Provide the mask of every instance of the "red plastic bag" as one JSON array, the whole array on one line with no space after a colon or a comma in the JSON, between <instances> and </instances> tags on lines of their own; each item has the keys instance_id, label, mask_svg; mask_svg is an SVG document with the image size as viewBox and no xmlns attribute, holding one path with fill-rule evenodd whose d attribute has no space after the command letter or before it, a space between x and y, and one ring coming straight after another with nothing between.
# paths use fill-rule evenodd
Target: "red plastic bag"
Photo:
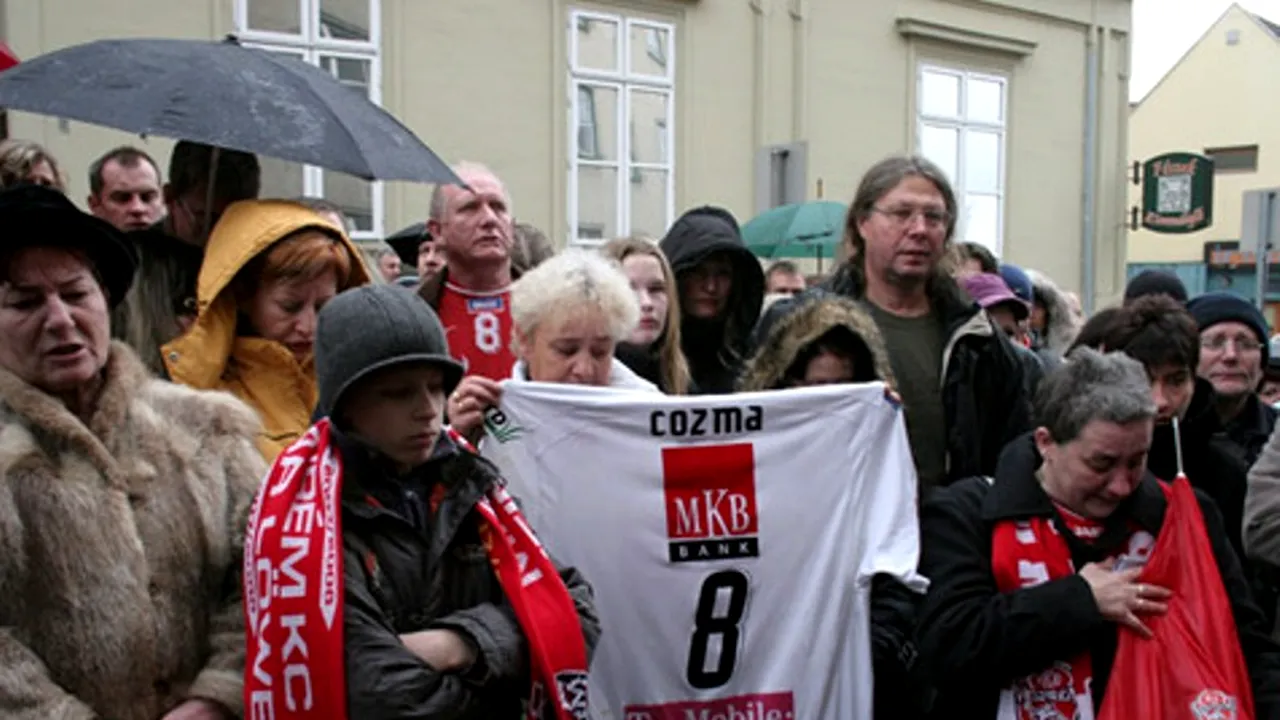
<instances>
[{"instance_id":1,"label":"red plastic bag","mask_svg":"<svg viewBox=\"0 0 1280 720\"><path fill-rule=\"evenodd\" d=\"M1181 476L1170 485L1162 485L1169 503L1164 522L1140 580L1172 589L1168 614L1143 618L1155 636L1149 640L1126 628L1120 628L1117 651L1098 720L1133 720L1139 718L1170 720L1214 718L1252 720L1255 716L1250 680L1240 645L1232 611L1207 534L1199 504L1187 479Z\"/></svg>"}]
</instances>

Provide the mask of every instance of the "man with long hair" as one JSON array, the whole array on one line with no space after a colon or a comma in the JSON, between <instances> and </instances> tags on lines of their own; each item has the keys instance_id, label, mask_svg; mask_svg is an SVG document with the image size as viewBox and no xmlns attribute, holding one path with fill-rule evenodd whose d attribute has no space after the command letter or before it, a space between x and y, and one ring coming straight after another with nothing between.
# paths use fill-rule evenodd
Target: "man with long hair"
<instances>
[{"instance_id":1,"label":"man with long hair","mask_svg":"<svg viewBox=\"0 0 1280 720\"><path fill-rule=\"evenodd\" d=\"M860 301L869 311L884 338L905 407L907 426L923 493L967 476L992 474L1004 444L1030 429L1030 402L1023 377L1024 371L1006 334L996 329L989 317L960 290L941 262L953 239L957 216L957 200L944 172L933 163L918 156L893 156L878 163L864 175L849 209L844 241L848 257L830 279L829 289Z\"/></svg>"}]
</instances>

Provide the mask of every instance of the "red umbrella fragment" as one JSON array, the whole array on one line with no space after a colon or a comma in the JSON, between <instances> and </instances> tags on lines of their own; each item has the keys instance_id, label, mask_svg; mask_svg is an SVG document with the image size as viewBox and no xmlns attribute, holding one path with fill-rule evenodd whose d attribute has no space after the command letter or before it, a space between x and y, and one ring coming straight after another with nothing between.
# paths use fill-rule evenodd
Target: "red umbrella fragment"
<instances>
[{"instance_id":1,"label":"red umbrella fragment","mask_svg":"<svg viewBox=\"0 0 1280 720\"><path fill-rule=\"evenodd\" d=\"M20 61L14 52L9 48L7 44L0 42L0 71L6 70L19 64Z\"/></svg>"}]
</instances>

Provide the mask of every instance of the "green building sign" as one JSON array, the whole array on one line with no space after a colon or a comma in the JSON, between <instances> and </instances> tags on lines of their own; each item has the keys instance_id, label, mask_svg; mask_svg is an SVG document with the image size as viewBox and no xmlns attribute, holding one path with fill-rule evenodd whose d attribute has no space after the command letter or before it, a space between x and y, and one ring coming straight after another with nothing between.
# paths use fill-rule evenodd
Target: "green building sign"
<instances>
[{"instance_id":1,"label":"green building sign","mask_svg":"<svg viewBox=\"0 0 1280 720\"><path fill-rule=\"evenodd\" d=\"M1143 200L1141 212L1141 226L1153 232L1178 234L1195 232L1212 225L1214 165L1212 158L1190 153L1168 153L1147 160L1143 165Z\"/></svg>"}]
</instances>

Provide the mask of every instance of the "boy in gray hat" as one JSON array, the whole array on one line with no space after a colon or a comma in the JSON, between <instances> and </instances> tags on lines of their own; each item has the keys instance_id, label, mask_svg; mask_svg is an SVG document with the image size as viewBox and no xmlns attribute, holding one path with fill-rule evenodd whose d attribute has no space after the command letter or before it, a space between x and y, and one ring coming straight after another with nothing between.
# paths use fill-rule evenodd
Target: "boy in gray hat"
<instances>
[{"instance_id":1,"label":"boy in gray hat","mask_svg":"<svg viewBox=\"0 0 1280 720\"><path fill-rule=\"evenodd\" d=\"M299 506L330 508L336 495L340 500L342 554L336 583L344 598L343 624L336 634L318 622L298 629L307 648L330 648L339 643L346 677L313 679L323 699L341 702L332 690L345 686L346 715L330 707L324 717L374 719L397 717L518 717L538 665L531 660L589 657L600 635L590 587L576 570L553 565L539 551L530 564L547 563L547 571L526 589L499 570L496 535L516 547L515 534L531 532L503 489L505 483L494 466L461 444L444 424L445 399L463 376L462 365L451 356L443 327L434 311L412 291L395 285L370 285L344 292L325 305L318 318L314 350L319 396L316 427L278 458L250 527L256 539L275 527L259 519L282 517L285 528L301 524ZM536 592L547 583L563 585L550 602ZM283 512L276 497L293 491L292 504ZM521 613L541 600L541 614ZM585 677L586 661L577 670Z\"/></svg>"}]
</instances>

